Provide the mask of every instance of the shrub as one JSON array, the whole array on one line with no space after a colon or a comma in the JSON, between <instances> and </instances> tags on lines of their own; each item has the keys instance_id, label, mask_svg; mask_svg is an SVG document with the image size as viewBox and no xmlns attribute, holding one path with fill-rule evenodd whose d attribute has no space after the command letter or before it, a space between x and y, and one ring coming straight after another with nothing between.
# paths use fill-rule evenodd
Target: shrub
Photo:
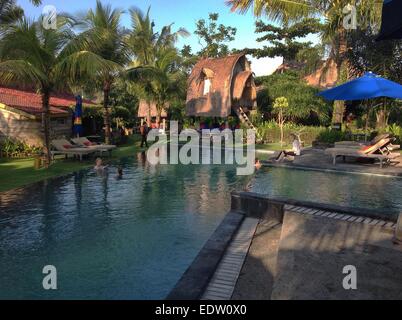
<instances>
[{"instance_id":1,"label":"shrub","mask_svg":"<svg viewBox=\"0 0 402 320\"><path fill-rule=\"evenodd\" d=\"M394 124L387 127L386 132L388 132L392 134L397 140L397 141L399 144L402 143L402 127L399 126L395 124Z\"/></svg>"},{"instance_id":2,"label":"shrub","mask_svg":"<svg viewBox=\"0 0 402 320\"><path fill-rule=\"evenodd\" d=\"M15 158L24 158L33 156L33 155L41 153L41 148L39 147L31 146L23 142L22 142L8 137L6 138L0 142L0 156L2 157Z\"/></svg>"},{"instance_id":3,"label":"shrub","mask_svg":"<svg viewBox=\"0 0 402 320\"><path fill-rule=\"evenodd\" d=\"M287 141L290 139L290 134L294 133L300 135L302 141L307 145L312 145L313 141L315 141L320 133L327 129L324 127L320 127L306 126L296 125L292 123L286 123L283 128L284 132L284 140ZM280 141L281 137L281 133L280 128L276 122L272 121L264 123L257 128L257 138L265 143L276 143Z\"/></svg>"},{"instance_id":4,"label":"shrub","mask_svg":"<svg viewBox=\"0 0 402 320\"><path fill-rule=\"evenodd\" d=\"M327 129L322 131L321 131L317 137L316 141L320 142L332 144L336 143L335 142L347 140L347 135L345 132Z\"/></svg>"}]
</instances>

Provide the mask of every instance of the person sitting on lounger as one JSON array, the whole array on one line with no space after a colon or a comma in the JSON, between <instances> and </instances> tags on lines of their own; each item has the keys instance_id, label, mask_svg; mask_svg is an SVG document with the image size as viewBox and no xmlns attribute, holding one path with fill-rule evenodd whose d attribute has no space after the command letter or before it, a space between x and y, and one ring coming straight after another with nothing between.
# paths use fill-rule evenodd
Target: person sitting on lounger
<instances>
[{"instance_id":1,"label":"person sitting on lounger","mask_svg":"<svg viewBox=\"0 0 402 320\"><path fill-rule=\"evenodd\" d=\"M292 150L290 151L285 150L280 152L276 160L277 161L279 162L283 160L288 156L293 156L293 157L302 155L301 154L301 143L299 137L295 134L291 134L292 142Z\"/></svg>"}]
</instances>

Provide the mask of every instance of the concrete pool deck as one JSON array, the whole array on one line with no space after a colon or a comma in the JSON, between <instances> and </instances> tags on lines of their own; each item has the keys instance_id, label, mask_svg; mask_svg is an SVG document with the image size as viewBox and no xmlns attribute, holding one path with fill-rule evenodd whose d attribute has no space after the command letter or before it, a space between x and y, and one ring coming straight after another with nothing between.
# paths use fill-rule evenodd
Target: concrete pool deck
<instances>
[{"instance_id":1,"label":"concrete pool deck","mask_svg":"<svg viewBox=\"0 0 402 320\"><path fill-rule=\"evenodd\" d=\"M300 212L286 209L283 224L273 224L265 220L261 220L235 287L231 300L321 300L366 299L372 300L385 299L402 299L402 247L394 244L392 240L394 232L395 223L356 217L351 218L341 214L332 213L327 216L319 211L308 209ZM343 279L347 276L343 272L343 268L349 265L356 267L357 273L357 290L345 290L343 286Z\"/></svg>"},{"instance_id":2,"label":"concrete pool deck","mask_svg":"<svg viewBox=\"0 0 402 320\"><path fill-rule=\"evenodd\" d=\"M390 165L386 165L382 168L376 163L367 163L357 162L356 159L350 158L352 159L347 158L345 162L338 161L337 165L333 165L331 156L326 155L324 149L307 148L303 150L301 157L296 157L294 161L287 161L280 163L270 161L264 162L264 166L302 169L342 172L366 174L374 175L402 177L402 156L394 160Z\"/></svg>"},{"instance_id":3,"label":"concrete pool deck","mask_svg":"<svg viewBox=\"0 0 402 320\"><path fill-rule=\"evenodd\" d=\"M231 223L231 241L227 241L228 233L224 232L224 245L220 247L220 259L214 259L214 266L208 265L208 259L202 259L203 256L219 258L213 251L203 250L211 246L208 243L168 298L219 300L292 300L310 299L314 300L367 299L402 299L402 245L394 242L398 215L359 209L345 208L329 205L324 205L286 199L271 199L266 196L243 192L239 193L234 192L232 196L232 206L228 217L230 222L236 216L236 227ZM346 290L343 285L345 266L354 266L357 271L357 290ZM183 289L199 284L200 276L203 280L196 295ZM219 230L227 230L224 220L211 239L219 239ZM208 272L196 272L210 267Z\"/></svg>"}]
</instances>

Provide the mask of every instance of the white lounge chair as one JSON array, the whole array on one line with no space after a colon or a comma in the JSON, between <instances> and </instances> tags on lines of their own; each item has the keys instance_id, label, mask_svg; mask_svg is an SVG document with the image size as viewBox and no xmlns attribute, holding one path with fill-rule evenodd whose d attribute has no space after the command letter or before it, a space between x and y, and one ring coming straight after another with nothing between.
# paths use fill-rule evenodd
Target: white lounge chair
<instances>
[{"instance_id":1,"label":"white lounge chair","mask_svg":"<svg viewBox=\"0 0 402 320\"><path fill-rule=\"evenodd\" d=\"M96 152L96 150L88 148L80 147L78 147L70 143L68 140L64 139L59 139L57 140L53 140L51 143L52 147L56 150L51 150L51 153L53 160L55 155L65 155L67 158L69 154L70 155L71 155L79 157L80 161L82 161L84 155L87 155L92 154Z\"/></svg>"},{"instance_id":2,"label":"white lounge chair","mask_svg":"<svg viewBox=\"0 0 402 320\"><path fill-rule=\"evenodd\" d=\"M113 150L117 148L117 146L113 145L99 144L91 142L90 140L85 137L82 137L78 138L72 139L73 143L81 147L88 148L95 151L100 153L102 155L103 152L109 152L110 155L112 151Z\"/></svg>"}]
</instances>

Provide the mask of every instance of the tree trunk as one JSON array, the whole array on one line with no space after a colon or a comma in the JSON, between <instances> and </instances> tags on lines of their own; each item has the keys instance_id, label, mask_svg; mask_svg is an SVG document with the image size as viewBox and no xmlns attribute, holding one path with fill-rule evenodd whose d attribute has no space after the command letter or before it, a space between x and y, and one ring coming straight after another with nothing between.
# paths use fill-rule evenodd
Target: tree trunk
<instances>
[{"instance_id":1,"label":"tree trunk","mask_svg":"<svg viewBox=\"0 0 402 320\"><path fill-rule=\"evenodd\" d=\"M377 121L376 122L376 129L381 131L381 130L386 128L388 123L388 112L385 107L381 108L376 114Z\"/></svg>"},{"instance_id":2,"label":"tree trunk","mask_svg":"<svg viewBox=\"0 0 402 320\"><path fill-rule=\"evenodd\" d=\"M348 69L347 62L345 56L347 49L347 42L345 30L343 28L338 31L339 37L339 45L337 57L335 61L336 61L338 72L338 82L342 82L348 80L349 76L348 73ZM344 116L345 110L345 101L335 101L333 111L333 118L332 120L333 124L342 124ZM343 71L347 72L344 76Z\"/></svg>"},{"instance_id":3,"label":"tree trunk","mask_svg":"<svg viewBox=\"0 0 402 320\"><path fill-rule=\"evenodd\" d=\"M160 128L161 116L162 110L158 104L157 106L157 115L156 119L157 127Z\"/></svg>"},{"instance_id":4,"label":"tree trunk","mask_svg":"<svg viewBox=\"0 0 402 320\"><path fill-rule=\"evenodd\" d=\"M109 106L109 104L110 84L106 84L104 87L104 100L103 104L104 110L104 119L105 137L105 143L107 144L111 144L111 124Z\"/></svg>"},{"instance_id":5,"label":"tree trunk","mask_svg":"<svg viewBox=\"0 0 402 320\"><path fill-rule=\"evenodd\" d=\"M279 116L280 135L281 135L280 139L281 147L283 146L284 138L284 132L283 128L284 124L282 111L280 111Z\"/></svg>"},{"instance_id":6,"label":"tree trunk","mask_svg":"<svg viewBox=\"0 0 402 320\"><path fill-rule=\"evenodd\" d=\"M45 167L48 168L51 162L51 153L50 148L51 150L50 141L50 110L49 106L50 94L50 90L45 89L47 90L43 90L42 95L43 122L44 136L44 151L46 159L45 163Z\"/></svg>"},{"instance_id":7,"label":"tree trunk","mask_svg":"<svg viewBox=\"0 0 402 320\"><path fill-rule=\"evenodd\" d=\"M152 103L151 101L147 101L148 105L147 119L146 119L148 127L151 127L152 118L151 111L151 103Z\"/></svg>"}]
</instances>

